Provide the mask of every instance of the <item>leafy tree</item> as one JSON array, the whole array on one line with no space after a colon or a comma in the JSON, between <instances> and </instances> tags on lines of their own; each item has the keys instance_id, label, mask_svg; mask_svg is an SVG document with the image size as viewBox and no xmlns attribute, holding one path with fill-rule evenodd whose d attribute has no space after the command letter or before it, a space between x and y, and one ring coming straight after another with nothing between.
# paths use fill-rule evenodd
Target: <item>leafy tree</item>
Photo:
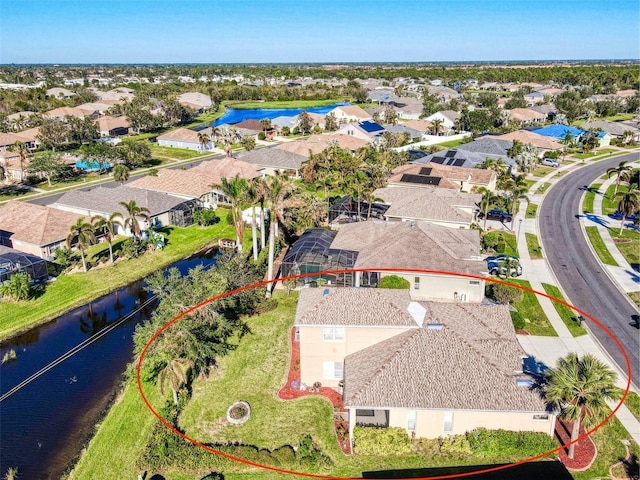
<instances>
[{"instance_id":1,"label":"leafy tree","mask_svg":"<svg viewBox=\"0 0 640 480\"><path fill-rule=\"evenodd\" d=\"M512 158L514 158L519 169L525 174L529 172L537 165L538 159L538 151L536 146L530 143L522 145L521 149L519 153Z\"/></svg>"},{"instance_id":2,"label":"leafy tree","mask_svg":"<svg viewBox=\"0 0 640 480\"><path fill-rule=\"evenodd\" d=\"M20 167L21 175L23 175L25 170L24 167L24 162L26 161L29 151L25 143L26 142L18 141L13 145L12 150L19 154Z\"/></svg>"},{"instance_id":3,"label":"leafy tree","mask_svg":"<svg viewBox=\"0 0 640 480\"><path fill-rule=\"evenodd\" d=\"M94 225L86 221L84 217L77 219L75 224L70 227L70 232L66 240L67 247L71 249L73 241L75 240L77 249L80 251L84 273L87 272L86 262L84 252L87 247L95 243L96 239L94 231Z\"/></svg>"},{"instance_id":4,"label":"leafy tree","mask_svg":"<svg viewBox=\"0 0 640 480\"><path fill-rule=\"evenodd\" d=\"M70 131L68 125L64 121L57 119L45 119L40 127L40 129L37 138L44 147L54 150L58 149L68 141Z\"/></svg>"},{"instance_id":5,"label":"leafy tree","mask_svg":"<svg viewBox=\"0 0 640 480\"><path fill-rule=\"evenodd\" d=\"M524 91L518 90L512 94L508 101L505 103L504 108L510 110L516 108L526 108L528 105L526 100L524 97Z\"/></svg>"},{"instance_id":6,"label":"leafy tree","mask_svg":"<svg viewBox=\"0 0 640 480\"><path fill-rule=\"evenodd\" d=\"M231 179L223 178L219 187L221 190L231 203L231 210L234 226L236 233L236 245L238 253L242 254L245 225L242 215L242 202L245 196L245 193L248 188L248 184L247 180L239 177L239 175L235 175L237 176Z\"/></svg>"},{"instance_id":7,"label":"leafy tree","mask_svg":"<svg viewBox=\"0 0 640 480\"><path fill-rule=\"evenodd\" d=\"M338 130L339 126L334 112L329 112L325 117L325 130L328 131L334 131ZM284 126L283 129L284 131Z\"/></svg>"},{"instance_id":8,"label":"leafy tree","mask_svg":"<svg viewBox=\"0 0 640 480\"><path fill-rule=\"evenodd\" d=\"M460 118L456 121L460 130L470 131L474 133L478 133L491 130L494 126L494 121L488 111L484 110L463 110Z\"/></svg>"},{"instance_id":9,"label":"leafy tree","mask_svg":"<svg viewBox=\"0 0 640 480\"><path fill-rule=\"evenodd\" d=\"M200 209L194 213L193 218L195 222L202 226L209 226L218 223L220 219L214 210L210 209Z\"/></svg>"},{"instance_id":10,"label":"leafy tree","mask_svg":"<svg viewBox=\"0 0 640 480\"><path fill-rule=\"evenodd\" d=\"M150 161L152 157L151 149L147 143L140 141L125 141L116 146L117 155L130 169L134 169Z\"/></svg>"},{"instance_id":11,"label":"leafy tree","mask_svg":"<svg viewBox=\"0 0 640 480\"><path fill-rule=\"evenodd\" d=\"M480 202L480 208L483 213L484 223L483 230L486 230L487 215L489 210L493 206L494 206L499 197L489 190L484 187L480 187L482 188L478 191L483 195Z\"/></svg>"},{"instance_id":12,"label":"leafy tree","mask_svg":"<svg viewBox=\"0 0 640 480\"><path fill-rule=\"evenodd\" d=\"M579 92L571 90L563 92L555 97L554 103L559 113L564 114L569 122L571 122L586 112L586 108Z\"/></svg>"},{"instance_id":13,"label":"leafy tree","mask_svg":"<svg viewBox=\"0 0 640 480\"><path fill-rule=\"evenodd\" d=\"M135 200L131 200L128 202L118 202L124 209L126 213L123 224L124 228L129 228L134 237L135 241L141 237L142 231L139 220L142 219L148 222L150 221L150 210L147 208L138 206Z\"/></svg>"},{"instance_id":14,"label":"leafy tree","mask_svg":"<svg viewBox=\"0 0 640 480\"><path fill-rule=\"evenodd\" d=\"M487 92L482 92L477 95L477 105L482 107L486 109L492 109L498 107L498 102L497 97L495 93Z\"/></svg>"},{"instance_id":15,"label":"leafy tree","mask_svg":"<svg viewBox=\"0 0 640 480\"><path fill-rule=\"evenodd\" d=\"M237 130L233 127L226 125L222 125L214 129L214 134L216 141L220 141L222 143L227 157L232 157L232 146L239 140Z\"/></svg>"},{"instance_id":16,"label":"leafy tree","mask_svg":"<svg viewBox=\"0 0 640 480\"><path fill-rule=\"evenodd\" d=\"M29 275L24 272L17 272L10 276L9 281L5 284L0 284L0 294L8 297L16 301L28 300L30 293L30 282Z\"/></svg>"},{"instance_id":17,"label":"leafy tree","mask_svg":"<svg viewBox=\"0 0 640 480\"><path fill-rule=\"evenodd\" d=\"M523 291L517 288L511 287L510 286L498 283L491 283L489 286L489 296L494 299L501 304L510 304L522 301L523 297Z\"/></svg>"},{"instance_id":18,"label":"leafy tree","mask_svg":"<svg viewBox=\"0 0 640 480\"><path fill-rule=\"evenodd\" d=\"M607 407L606 400L618 400L621 396L621 390L615 386L616 375L607 365L591 354L587 354L580 358L575 353L571 353L565 357L559 359L555 368L548 369L545 373L546 382L545 389L546 400L560 409L560 417L573 422L571 437L572 442L578 438L581 424L584 423L586 428L593 426L603 419L606 415ZM568 457L573 459L575 444L569 447Z\"/></svg>"},{"instance_id":19,"label":"leafy tree","mask_svg":"<svg viewBox=\"0 0 640 480\"><path fill-rule=\"evenodd\" d=\"M113 170L113 176L114 180L121 183L121 185L129 179L129 175L130 171L128 167L125 165L116 165Z\"/></svg>"},{"instance_id":20,"label":"leafy tree","mask_svg":"<svg viewBox=\"0 0 640 480\"><path fill-rule=\"evenodd\" d=\"M277 174L268 178L264 185L265 197L269 205L270 211L269 244L269 250L267 280L274 280L274 273L273 268L275 253L275 236L278 222L284 223L284 219L282 211L284 207L284 203L291 193L293 189L293 184L287 175ZM267 289L267 297L270 297L271 287L270 285Z\"/></svg>"},{"instance_id":21,"label":"leafy tree","mask_svg":"<svg viewBox=\"0 0 640 480\"><path fill-rule=\"evenodd\" d=\"M68 116L65 120L69 129L69 141L81 144L90 142L101 137L100 135L98 127L93 118L89 116L82 118Z\"/></svg>"},{"instance_id":22,"label":"leafy tree","mask_svg":"<svg viewBox=\"0 0 640 480\"><path fill-rule=\"evenodd\" d=\"M240 143L246 151L250 151L254 149L256 145L256 141L254 137L250 135L246 135L241 138Z\"/></svg>"},{"instance_id":23,"label":"leafy tree","mask_svg":"<svg viewBox=\"0 0 640 480\"><path fill-rule=\"evenodd\" d=\"M298 127L302 133L306 134L310 133L313 126L313 122L310 116L305 110L301 110L303 111L298 115Z\"/></svg>"},{"instance_id":24,"label":"leafy tree","mask_svg":"<svg viewBox=\"0 0 640 480\"><path fill-rule=\"evenodd\" d=\"M616 175L616 180L614 192L614 195L617 194L617 190L621 181L625 181L629 179L629 174L633 168L629 165L627 165L628 161L621 161L617 167L612 167L606 170L609 179L612 175Z\"/></svg>"},{"instance_id":25,"label":"leafy tree","mask_svg":"<svg viewBox=\"0 0 640 480\"><path fill-rule=\"evenodd\" d=\"M88 162L94 162L98 165L98 169L101 171L107 168L108 164L118 159L118 152L115 146L102 142L97 142L90 144L84 144L80 149Z\"/></svg>"},{"instance_id":26,"label":"leafy tree","mask_svg":"<svg viewBox=\"0 0 640 480\"><path fill-rule=\"evenodd\" d=\"M117 228L118 226L122 227L122 215L118 212L114 212L106 218L98 215L92 218L96 230L104 232L105 239L109 244L110 264L114 262L113 251L113 241L117 234Z\"/></svg>"},{"instance_id":27,"label":"leafy tree","mask_svg":"<svg viewBox=\"0 0 640 480\"><path fill-rule=\"evenodd\" d=\"M386 105L383 111L383 120L385 124L394 125L398 124L398 115L393 106L388 104L389 105Z\"/></svg>"},{"instance_id":28,"label":"leafy tree","mask_svg":"<svg viewBox=\"0 0 640 480\"><path fill-rule=\"evenodd\" d=\"M619 192L614 194L613 198L620 198L617 207L622 216L621 220L620 235L622 234L626 217L632 214L640 212L640 190L631 187L627 192Z\"/></svg>"},{"instance_id":29,"label":"leafy tree","mask_svg":"<svg viewBox=\"0 0 640 480\"><path fill-rule=\"evenodd\" d=\"M43 174L47 179L49 187L51 185L51 179L56 176L65 169L66 164L62 158L61 153L52 151L45 151L34 156L31 161L27 169L28 172L34 174Z\"/></svg>"}]
</instances>

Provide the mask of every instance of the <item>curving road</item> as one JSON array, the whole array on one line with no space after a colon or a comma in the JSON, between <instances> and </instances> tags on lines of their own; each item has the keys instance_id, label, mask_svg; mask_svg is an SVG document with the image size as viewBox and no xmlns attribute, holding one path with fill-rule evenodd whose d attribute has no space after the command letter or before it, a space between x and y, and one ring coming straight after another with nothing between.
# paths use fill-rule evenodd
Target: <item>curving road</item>
<instances>
[{"instance_id":1,"label":"curving road","mask_svg":"<svg viewBox=\"0 0 640 480\"><path fill-rule=\"evenodd\" d=\"M596 318L616 336L625 349L630 361L633 385L638 389L640 369L640 330L636 327L639 311L612 281L599 262L592 253L582 232L579 219L581 198L586 188L595 180L604 174L608 168L616 166L622 161L638 161L639 153L630 153L583 167L561 179L546 195L539 211L539 229L548 262L560 284L568 296L568 302ZM590 330L610 356L624 372L628 370L623 354L613 340L602 329L595 327Z\"/></svg>"}]
</instances>

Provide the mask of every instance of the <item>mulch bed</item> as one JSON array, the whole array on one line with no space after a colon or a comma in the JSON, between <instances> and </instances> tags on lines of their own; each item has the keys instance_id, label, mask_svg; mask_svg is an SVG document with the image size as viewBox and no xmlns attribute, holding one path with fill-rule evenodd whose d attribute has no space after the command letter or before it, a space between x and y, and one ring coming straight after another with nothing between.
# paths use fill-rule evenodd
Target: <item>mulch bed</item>
<instances>
[{"instance_id":1,"label":"mulch bed","mask_svg":"<svg viewBox=\"0 0 640 480\"><path fill-rule=\"evenodd\" d=\"M591 438L588 437L581 440L575 444L574 455L573 460L567 457L569 446L558 451L559 460L565 465L567 469L575 471L583 471L589 468L597 456L597 448ZM555 436L561 446L570 443L571 432L573 425L571 422L558 419L556 421ZM579 436L583 435L585 431L583 426L581 426Z\"/></svg>"},{"instance_id":2,"label":"mulch bed","mask_svg":"<svg viewBox=\"0 0 640 480\"><path fill-rule=\"evenodd\" d=\"M313 395L320 395L329 399L332 403L334 407L334 411L344 413L343 418L347 418L347 413L343 411L342 394L329 387L320 387L319 391L315 392L311 392L307 389L303 390L299 389L300 377L300 353L299 342L295 341L295 327L291 329L290 337L292 348L292 353L290 361L290 366L286 384L278 393L278 397L283 400L288 400ZM334 424L341 448L345 454L351 454L348 439L349 426L347 421L335 420Z\"/></svg>"}]
</instances>

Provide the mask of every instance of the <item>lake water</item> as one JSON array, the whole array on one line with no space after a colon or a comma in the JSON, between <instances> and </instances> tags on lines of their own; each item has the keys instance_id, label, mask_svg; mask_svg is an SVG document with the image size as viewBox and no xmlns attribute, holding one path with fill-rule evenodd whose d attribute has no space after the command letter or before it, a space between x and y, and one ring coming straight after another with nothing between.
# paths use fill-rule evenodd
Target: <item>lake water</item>
<instances>
[{"instance_id":1,"label":"lake water","mask_svg":"<svg viewBox=\"0 0 640 480\"><path fill-rule=\"evenodd\" d=\"M303 108L275 109L232 109L226 108L226 113L214 121L212 125L217 126L223 124L235 124L247 119L260 120L266 118L273 119L280 116L295 116L301 113ZM320 107L313 107L304 109L309 113L326 114L338 106L350 105L348 102L344 102Z\"/></svg>"},{"instance_id":2,"label":"lake water","mask_svg":"<svg viewBox=\"0 0 640 480\"><path fill-rule=\"evenodd\" d=\"M80 453L94 431L94 426L113 398L128 363L132 361L133 347L132 335L136 325L151 315L156 304L153 301L98 340L5 399L0 404L0 475L4 475L9 467L18 467L20 479L58 479ZM141 281L137 281L87 305L76 309L50 322L0 344L0 357L10 349L16 350L17 360L0 365L0 394L3 394L80 343L92 337L146 303L148 296ZM180 261L173 265L183 273L200 264L207 266L214 263L214 251L205 255Z\"/></svg>"}]
</instances>

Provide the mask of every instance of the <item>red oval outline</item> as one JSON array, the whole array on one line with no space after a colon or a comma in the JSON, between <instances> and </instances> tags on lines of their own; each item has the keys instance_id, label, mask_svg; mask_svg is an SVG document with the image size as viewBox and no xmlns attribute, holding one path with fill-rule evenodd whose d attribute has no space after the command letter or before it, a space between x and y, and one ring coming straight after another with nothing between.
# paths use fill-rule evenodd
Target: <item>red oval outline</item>
<instances>
[{"instance_id":1,"label":"red oval outline","mask_svg":"<svg viewBox=\"0 0 640 480\"><path fill-rule=\"evenodd\" d=\"M339 477L293 471L256 463L217 450L201 443L180 432L171 425L155 411L144 394L141 383L141 366L147 351L156 338L176 321L201 307L232 294L286 280L326 274L337 274L344 273L367 272L420 273L455 276L482 280L502 284L540 295L566 306L592 321L602 329L614 340L624 357L627 369L627 385L620 401L612 411L604 420L572 442L535 456L509 464L477 471L447 475L406 479L399 480L439 480L466 477L502 470L537 460L559 451L586 438L601 427L613 417L626 398L630 389L631 381L631 366L627 353L620 342L610 330L592 316L562 300L526 287L495 278L462 273L436 270L421 269L363 268L355 269L329 270L277 278L237 288L206 300L188 309L172 319L156 332L145 346L137 362L136 377L139 392L146 406L162 424L189 442L203 449L231 460L251 466L290 475L296 475L309 478L340 480L362 480L357 477Z\"/></svg>"}]
</instances>

